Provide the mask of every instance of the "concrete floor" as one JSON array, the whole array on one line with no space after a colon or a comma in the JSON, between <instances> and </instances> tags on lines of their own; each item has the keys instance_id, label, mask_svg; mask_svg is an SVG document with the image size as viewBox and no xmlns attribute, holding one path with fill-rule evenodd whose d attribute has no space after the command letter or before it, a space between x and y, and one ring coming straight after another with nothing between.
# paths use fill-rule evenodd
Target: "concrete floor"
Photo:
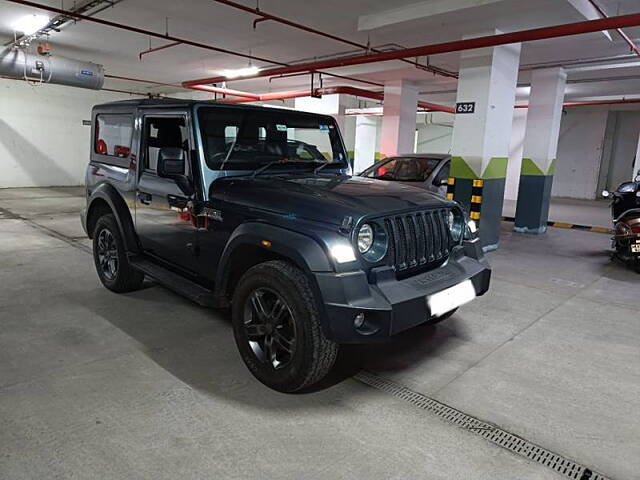
<instances>
[{"instance_id":1,"label":"concrete floor","mask_svg":"<svg viewBox=\"0 0 640 480\"><path fill-rule=\"evenodd\" d=\"M549 215L549 221L591 226L611 228L612 224L610 204L610 201L605 199L590 200L586 200L563 198L552 198L550 202ZM516 209L516 201L512 200L504 200L503 216L510 217L515 217Z\"/></svg>"},{"instance_id":2,"label":"concrete floor","mask_svg":"<svg viewBox=\"0 0 640 480\"><path fill-rule=\"evenodd\" d=\"M640 276L608 260L608 235L552 228L545 236L519 236L505 223L500 249L490 254L494 274L491 292L438 326L415 329L382 345L344 348L332 381L315 393L284 395L265 388L248 373L235 349L228 315L199 307L150 282L147 289L127 295L112 294L99 284L76 213L83 203L81 189L0 189L0 479L209 478L312 478L545 479L562 478L547 468L521 458L404 401L359 383L347 375L362 367L499 426L616 479L640 479Z\"/></svg>"}]
</instances>

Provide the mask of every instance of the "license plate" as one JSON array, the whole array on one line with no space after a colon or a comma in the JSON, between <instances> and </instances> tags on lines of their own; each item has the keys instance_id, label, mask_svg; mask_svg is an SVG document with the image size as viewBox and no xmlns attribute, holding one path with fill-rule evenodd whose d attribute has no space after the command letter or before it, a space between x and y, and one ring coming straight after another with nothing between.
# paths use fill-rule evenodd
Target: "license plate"
<instances>
[{"instance_id":1,"label":"license plate","mask_svg":"<svg viewBox=\"0 0 640 480\"><path fill-rule=\"evenodd\" d=\"M631 252L634 253L640 253L640 244L631 244Z\"/></svg>"},{"instance_id":2,"label":"license plate","mask_svg":"<svg viewBox=\"0 0 640 480\"><path fill-rule=\"evenodd\" d=\"M476 296L475 289L470 279L454 286L427 297L427 302L432 316L440 316L456 308L473 300Z\"/></svg>"}]
</instances>

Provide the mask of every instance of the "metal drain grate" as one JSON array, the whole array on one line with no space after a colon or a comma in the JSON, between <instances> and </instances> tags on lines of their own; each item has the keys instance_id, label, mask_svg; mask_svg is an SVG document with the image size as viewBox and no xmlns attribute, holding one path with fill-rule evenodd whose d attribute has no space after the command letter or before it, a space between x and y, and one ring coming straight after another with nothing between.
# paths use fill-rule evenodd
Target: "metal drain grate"
<instances>
[{"instance_id":1,"label":"metal drain grate","mask_svg":"<svg viewBox=\"0 0 640 480\"><path fill-rule=\"evenodd\" d=\"M561 456L492 424L484 422L447 405L369 372L362 371L353 377L365 384L400 398L422 409L432 412L448 422L475 433L483 437L490 442L537 463L541 464L568 478L578 480L610 480L609 478L573 461Z\"/></svg>"}]
</instances>

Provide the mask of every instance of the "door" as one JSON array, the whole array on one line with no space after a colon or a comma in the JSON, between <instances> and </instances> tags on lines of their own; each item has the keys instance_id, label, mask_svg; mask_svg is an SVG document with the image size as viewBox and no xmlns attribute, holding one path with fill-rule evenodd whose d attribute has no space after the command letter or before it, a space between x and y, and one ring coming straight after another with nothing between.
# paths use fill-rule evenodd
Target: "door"
<instances>
[{"instance_id":1,"label":"door","mask_svg":"<svg viewBox=\"0 0 640 480\"><path fill-rule=\"evenodd\" d=\"M189 160L191 139L186 112L163 113L146 113L143 117L143 124L140 157L140 174L136 193L135 214L136 230L145 253L181 268L192 272L196 270L196 228L192 223L190 214L183 210L187 202L186 196L174 180L158 177L156 170L158 158L161 149L167 147L184 149L185 159L185 177L193 179Z\"/></svg>"},{"instance_id":2,"label":"door","mask_svg":"<svg viewBox=\"0 0 640 480\"><path fill-rule=\"evenodd\" d=\"M446 197L447 189L446 183L450 175L450 160L446 160L441 163L437 172L431 176L429 180L429 185L428 189L433 192L441 196Z\"/></svg>"}]
</instances>

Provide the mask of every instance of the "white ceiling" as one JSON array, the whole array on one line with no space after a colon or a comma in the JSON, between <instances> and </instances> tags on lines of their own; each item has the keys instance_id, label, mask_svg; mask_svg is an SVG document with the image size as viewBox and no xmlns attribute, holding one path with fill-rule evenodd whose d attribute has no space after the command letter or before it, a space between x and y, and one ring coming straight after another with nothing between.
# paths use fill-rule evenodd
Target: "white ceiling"
<instances>
[{"instance_id":1,"label":"white ceiling","mask_svg":"<svg viewBox=\"0 0 640 480\"><path fill-rule=\"evenodd\" d=\"M360 17L416 3L416 0L326 0L319 2L292 0L260 0L259 6L263 10L330 33L375 46L391 43L408 47L453 40L498 29L506 32L586 20L568 0L499 0L488 2L473 0L456 0L456 4L481 5L410 20L365 31L357 30ZM211 0L125 0L98 14L100 18L163 33L167 16L171 35L288 63L299 60L353 51L350 46L269 21L260 23L255 31L252 24L255 17ZM140 78L170 83L216 75L222 70L247 67L247 59L182 45L137 58L140 51L167 42L137 34L82 21L50 36L54 53L101 63L109 74ZM561 63L575 59L628 55L629 48L615 32L611 32L613 42L600 33L523 44L521 65ZM397 61L333 70L337 73L382 82L389 79L406 78L418 82L420 90L431 92L442 90L448 93L422 95L423 100L454 102L455 80L432 75ZM640 56L638 66L603 70L570 72L569 80L591 79L588 83L571 83L567 91L569 98L604 96L640 95ZM286 90L308 87L310 78L306 76L281 79L260 79L229 82L228 87L255 92ZM4 43L13 37L11 25L18 18L36 10L0 0L0 40ZM640 0L596 0L610 15L640 12ZM139 83L108 80L106 87L146 92L172 90ZM430 58L432 64L456 71L460 54L445 54ZM640 27L624 31L640 43ZM35 0L59 8L62 0ZM521 72L520 83L527 84L530 74L526 69ZM325 85L350 83L343 80L325 79ZM254 8L257 0L236 0ZM442 3L442 0L429 0L423 3ZM73 0L64 0L64 5L70 7ZM367 89L371 86L353 84ZM253 62L259 66L267 66L260 62Z\"/></svg>"}]
</instances>

